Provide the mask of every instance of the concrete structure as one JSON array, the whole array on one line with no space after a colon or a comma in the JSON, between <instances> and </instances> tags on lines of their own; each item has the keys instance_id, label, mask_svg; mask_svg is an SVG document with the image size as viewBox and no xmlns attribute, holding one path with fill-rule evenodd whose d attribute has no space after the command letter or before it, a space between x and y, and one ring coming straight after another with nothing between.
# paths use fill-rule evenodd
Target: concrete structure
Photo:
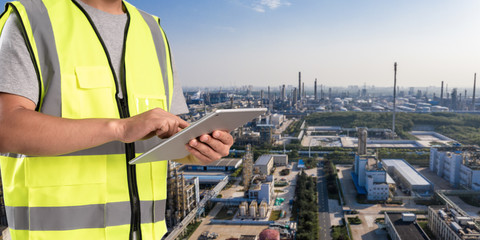
<instances>
[{"instance_id":1,"label":"concrete structure","mask_svg":"<svg viewBox=\"0 0 480 240\"><path fill-rule=\"evenodd\" d=\"M414 196L418 195L422 197L427 197L432 195L434 187L432 183L417 171L409 164L405 160L401 159L382 159L382 164L385 169L389 175L393 177L398 187L408 194Z\"/></svg>"},{"instance_id":2,"label":"concrete structure","mask_svg":"<svg viewBox=\"0 0 480 240\"><path fill-rule=\"evenodd\" d=\"M458 210L454 208L449 208L442 206L430 206L428 209L428 225L430 229L437 238L437 239L448 240L476 240L480 239L480 231L479 227L473 220L470 216L464 215Z\"/></svg>"},{"instance_id":3,"label":"concrete structure","mask_svg":"<svg viewBox=\"0 0 480 240\"><path fill-rule=\"evenodd\" d=\"M384 212L384 216L386 228L389 235L392 240L406 240L404 239L413 240L429 240L428 236L425 233L417 223L408 218L404 220L403 214L399 213L392 213Z\"/></svg>"},{"instance_id":4,"label":"concrete structure","mask_svg":"<svg viewBox=\"0 0 480 240\"><path fill-rule=\"evenodd\" d=\"M446 180L454 187L458 187L462 186L474 190L480 190L480 152L478 149L471 147L450 147L448 148L431 148L430 155L430 161L429 166L430 170Z\"/></svg>"},{"instance_id":5,"label":"concrete structure","mask_svg":"<svg viewBox=\"0 0 480 240\"><path fill-rule=\"evenodd\" d=\"M286 119L285 115L281 114L279 114L275 113L270 116L270 124L275 125L273 126L278 127L283 124L286 120Z\"/></svg>"},{"instance_id":6,"label":"concrete structure","mask_svg":"<svg viewBox=\"0 0 480 240\"><path fill-rule=\"evenodd\" d=\"M274 165L275 166L287 166L288 164L288 155L284 154L277 154L275 155L270 155L273 157Z\"/></svg>"},{"instance_id":7,"label":"concrete structure","mask_svg":"<svg viewBox=\"0 0 480 240\"><path fill-rule=\"evenodd\" d=\"M248 191L248 198L251 199L257 200L257 202L261 202L264 201L269 205L273 202L274 194L274 179L273 175L257 175L253 177L253 178Z\"/></svg>"},{"instance_id":8,"label":"concrete structure","mask_svg":"<svg viewBox=\"0 0 480 240\"><path fill-rule=\"evenodd\" d=\"M387 182L387 174L380 164L377 160L375 156L371 155L356 155L355 158L354 172L352 172L352 176L355 185L359 194L366 194L368 200L387 200L389 196L389 185Z\"/></svg>"},{"instance_id":9,"label":"concrete structure","mask_svg":"<svg viewBox=\"0 0 480 240\"><path fill-rule=\"evenodd\" d=\"M187 170L200 171L233 171L237 169L243 162L243 159L237 158L224 158L217 161L215 161L207 165L186 165Z\"/></svg>"},{"instance_id":10,"label":"concrete structure","mask_svg":"<svg viewBox=\"0 0 480 240\"><path fill-rule=\"evenodd\" d=\"M454 187L458 187L460 180L460 166L463 160L463 154L459 151L452 152L450 151L440 151L436 148L431 148L430 153L430 157L429 166L430 170L446 180Z\"/></svg>"},{"instance_id":11,"label":"concrete structure","mask_svg":"<svg viewBox=\"0 0 480 240\"><path fill-rule=\"evenodd\" d=\"M368 133L366 128L357 128L358 140L358 154L361 155L365 155L367 152L367 139Z\"/></svg>"},{"instance_id":12,"label":"concrete structure","mask_svg":"<svg viewBox=\"0 0 480 240\"><path fill-rule=\"evenodd\" d=\"M243 167L242 175L243 179L243 186L246 188L244 189L248 189L251 179L253 175L253 155L251 151L251 146L249 143L246 148L246 152L244 156Z\"/></svg>"},{"instance_id":13,"label":"concrete structure","mask_svg":"<svg viewBox=\"0 0 480 240\"><path fill-rule=\"evenodd\" d=\"M194 177L190 179L186 179L183 172L179 172L180 165L178 165L170 160L168 166L167 185L167 201L166 218L167 226L171 228L184 219L191 211L197 207L200 201L199 181L199 177Z\"/></svg>"},{"instance_id":14,"label":"concrete structure","mask_svg":"<svg viewBox=\"0 0 480 240\"><path fill-rule=\"evenodd\" d=\"M273 155L262 155L255 161L254 168L257 169L258 169L259 173L266 175L269 175L272 168L274 164L274 160Z\"/></svg>"}]
</instances>

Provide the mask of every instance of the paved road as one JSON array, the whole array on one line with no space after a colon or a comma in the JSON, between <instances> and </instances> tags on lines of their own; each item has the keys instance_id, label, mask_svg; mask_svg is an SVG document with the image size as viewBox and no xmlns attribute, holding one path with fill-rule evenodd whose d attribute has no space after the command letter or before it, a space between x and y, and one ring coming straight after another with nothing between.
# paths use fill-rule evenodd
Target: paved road
<instances>
[{"instance_id":1,"label":"paved road","mask_svg":"<svg viewBox=\"0 0 480 240\"><path fill-rule=\"evenodd\" d=\"M330 235L331 227L329 211L328 202L328 194L327 189L326 178L324 174L323 167L318 167L317 180L318 200L319 208L319 217L320 235L319 239L324 240L330 240L332 239Z\"/></svg>"}]
</instances>

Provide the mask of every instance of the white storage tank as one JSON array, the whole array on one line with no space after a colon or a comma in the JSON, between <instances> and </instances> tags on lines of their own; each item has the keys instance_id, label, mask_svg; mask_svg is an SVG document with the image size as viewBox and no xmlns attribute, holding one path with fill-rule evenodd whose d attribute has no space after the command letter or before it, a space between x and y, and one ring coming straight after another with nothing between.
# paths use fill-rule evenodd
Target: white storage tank
<instances>
[{"instance_id":1,"label":"white storage tank","mask_svg":"<svg viewBox=\"0 0 480 240\"><path fill-rule=\"evenodd\" d=\"M462 228L459 224L455 222L451 222L451 224L450 224L452 228L455 232L459 233L460 230L462 230Z\"/></svg>"},{"instance_id":2,"label":"white storage tank","mask_svg":"<svg viewBox=\"0 0 480 240\"><path fill-rule=\"evenodd\" d=\"M416 215L412 213L402 213L402 220L405 222L412 222L416 220Z\"/></svg>"},{"instance_id":3,"label":"white storage tank","mask_svg":"<svg viewBox=\"0 0 480 240\"><path fill-rule=\"evenodd\" d=\"M268 206L265 201L262 201L259 208L259 217L261 218L265 218L267 214L268 208Z\"/></svg>"},{"instance_id":4,"label":"white storage tank","mask_svg":"<svg viewBox=\"0 0 480 240\"><path fill-rule=\"evenodd\" d=\"M249 213L250 217L256 217L257 215L257 210L258 206L256 201L254 200L253 200L250 205L249 209Z\"/></svg>"},{"instance_id":5,"label":"white storage tank","mask_svg":"<svg viewBox=\"0 0 480 240\"><path fill-rule=\"evenodd\" d=\"M443 210L439 210L438 213L440 214L441 218L445 220L446 218L447 220L447 215Z\"/></svg>"},{"instance_id":6,"label":"white storage tank","mask_svg":"<svg viewBox=\"0 0 480 240\"><path fill-rule=\"evenodd\" d=\"M246 216L247 214L248 203L246 202L242 202L239 207L240 215L241 216Z\"/></svg>"}]
</instances>

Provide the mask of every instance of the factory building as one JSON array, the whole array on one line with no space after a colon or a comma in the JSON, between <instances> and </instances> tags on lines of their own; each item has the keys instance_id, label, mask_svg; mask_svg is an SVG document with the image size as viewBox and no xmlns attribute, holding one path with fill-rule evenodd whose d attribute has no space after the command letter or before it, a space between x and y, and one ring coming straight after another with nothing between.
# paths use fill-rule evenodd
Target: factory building
<instances>
[{"instance_id":1,"label":"factory building","mask_svg":"<svg viewBox=\"0 0 480 240\"><path fill-rule=\"evenodd\" d=\"M251 199L258 201L256 202L260 202L265 201L269 206L272 201L274 197L274 179L273 175L255 175L252 179L249 190L248 191L248 198Z\"/></svg>"},{"instance_id":2,"label":"factory building","mask_svg":"<svg viewBox=\"0 0 480 240\"><path fill-rule=\"evenodd\" d=\"M170 160L168 166L167 185L167 199L166 214L165 219L168 227L172 227L179 223L184 218L198 205L200 200L199 183L199 177L194 177L190 179L186 179L183 173L179 171L180 165Z\"/></svg>"},{"instance_id":3,"label":"factory building","mask_svg":"<svg viewBox=\"0 0 480 240\"><path fill-rule=\"evenodd\" d=\"M354 170L352 173L352 177L356 188L359 194L366 194L368 200L387 200L389 196L389 188L390 184L395 184L391 181L387 183L387 179L390 179L387 174L378 161L375 156L371 155L355 155L355 161Z\"/></svg>"},{"instance_id":4,"label":"factory building","mask_svg":"<svg viewBox=\"0 0 480 240\"><path fill-rule=\"evenodd\" d=\"M240 158L224 158L217 161L211 163L207 165L186 165L186 169L193 171L233 171L240 167L243 162L244 161Z\"/></svg>"},{"instance_id":5,"label":"factory building","mask_svg":"<svg viewBox=\"0 0 480 240\"><path fill-rule=\"evenodd\" d=\"M391 240L400 240L404 239L413 240L428 240L430 239L416 222L416 218L415 214L411 213L391 213L385 212L384 214L385 224L387 231L389 235Z\"/></svg>"},{"instance_id":6,"label":"factory building","mask_svg":"<svg viewBox=\"0 0 480 240\"><path fill-rule=\"evenodd\" d=\"M430 229L437 238L437 239L448 240L476 240L480 239L480 231L479 226L475 223L473 218L465 214L462 214L463 211L453 208L446 207L442 206L430 206L428 209L428 225Z\"/></svg>"},{"instance_id":7,"label":"factory building","mask_svg":"<svg viewBox=\"0 0 480 240\"><path fill-rule=\"evenodd\" d=\"M422 175L418 172L409 164L405 160L401 159L385 159L381 161L384 168L387 172L395 181L397 186L406 193L412 196L418 195L422 197L427 197L432 195L434 187L432 183Z\"/></svg>"},{"instance_id":8,"label":"factory building","mask_svg":"<svg viewBox=\"0 0 480 240\"><path fill-rule=\"evenodd\" d=\"M269 175L274 165L275 166L286 166L288 163L288 155L284 154L278 154L274 155L263 155L259 157L256 161L254 165L254 168L258 169L258 170L260 174Z\"/></svg>"},{"instance_id":9,"label":"factory building","mask_svg":"<svg viewBox=\"0 0 480 240\"><path fill-rule=\"evenodd\" d=\"M446 180L454 187L458 187L462 186L474 190L480 190L480 156L478 149L470 147L448 147L446 148L431 148L430 155L430 161L429 166L430 170Z\"/></svg>"}]
</instances>

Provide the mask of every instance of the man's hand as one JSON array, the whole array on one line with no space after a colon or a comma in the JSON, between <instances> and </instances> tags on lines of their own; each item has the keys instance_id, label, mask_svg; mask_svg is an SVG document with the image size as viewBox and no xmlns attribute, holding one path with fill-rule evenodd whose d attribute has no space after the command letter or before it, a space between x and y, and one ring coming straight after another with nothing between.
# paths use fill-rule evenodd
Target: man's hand
<instances>
[{"instance_id":1,"label":"man's hand","mask_svg":"<svg viewBox=\"0 0 480 240\"><path fill-rule=\"evenodd\" d=\"M175 134L190 125L188 123L177 116L158 108L156 108L130 118L123 119L119 120L117 131L118 140L124 142L128 143L143 139L147 139L156 135L161 138L167 138Z\"/></svg>"},{"instance_id":2,"label":"man's hand","mask_svg":"<svg viewBox=\"0 0 480 240\"><path fill-rule=\"evenodd\" d=\"M187 150L202 164L208 164L219 159L228 155L230 148L233 144L233 138L228 132L222 131L215 131L211 134L206 134L201 136L196 139L192 139L186 146Z\"/></svg>"}]
</instances>

